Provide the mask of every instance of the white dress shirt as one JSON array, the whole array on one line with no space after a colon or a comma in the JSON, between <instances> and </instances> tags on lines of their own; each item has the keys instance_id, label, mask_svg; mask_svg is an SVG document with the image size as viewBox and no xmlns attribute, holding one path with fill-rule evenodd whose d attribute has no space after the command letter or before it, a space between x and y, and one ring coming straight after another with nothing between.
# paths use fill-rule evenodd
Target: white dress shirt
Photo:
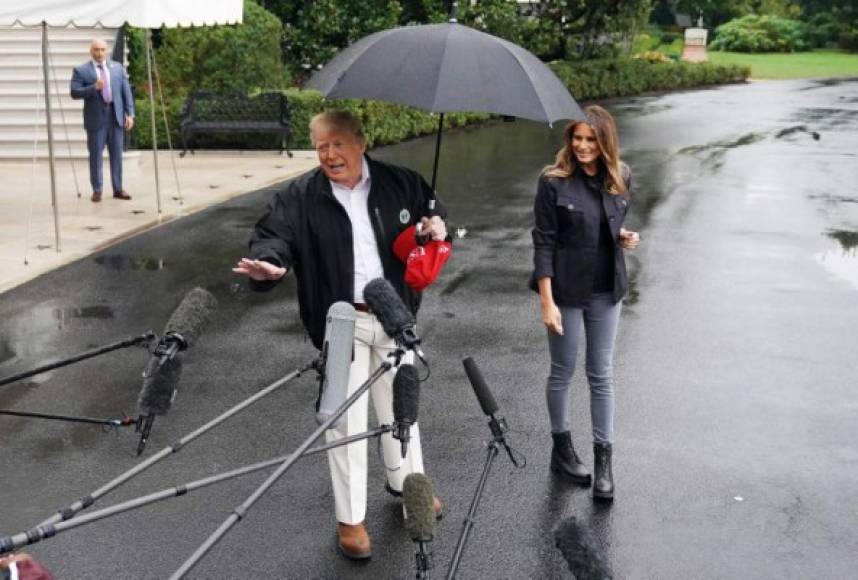
<instances>
[{"instance_id":1,"label":"white dress shirt","mask_svg":"<svg viewBox=\"0 0 858 580\"><path fill-rule=\"evenodd\" d=\"M362 164L362 172L361 179L352 190L330 180L333 194L346 211L351 222L353 238L354 268L354 283L353 302L358 303L364 302L363 295L363 289L369 281L384 276L383 268L378 251L377 242L372 228L368 202L371 180L368 165L364 157Z\"/></svg>"}]
</instances>

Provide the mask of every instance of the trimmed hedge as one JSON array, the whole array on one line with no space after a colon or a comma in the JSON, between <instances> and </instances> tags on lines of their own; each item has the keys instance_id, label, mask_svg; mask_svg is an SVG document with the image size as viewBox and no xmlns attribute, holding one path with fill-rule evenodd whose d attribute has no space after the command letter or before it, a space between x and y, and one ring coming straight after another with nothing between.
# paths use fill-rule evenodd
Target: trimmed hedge
<instances>
[{"instance_id":1,"label":"trimmed hedge","mask_svg":"<svg viewBox=\"0 0 858 580\"><path fill-rule=\"evenodd\" d=\"M782 18L776 16L750 14L733 20L716 28L714 40L709 49L736 52L756 53L765 52L793 52L810 50L811 46L809 39L807 25L800 21Z\"/></svg>"},{"instance_id":2,"label":"trimmed hedge","mask_svg":"<svg viewBox=\"0 0 858 580\"><path fill-rule=\"evenodd\" d=\"M745 81L750 75L750 67L733 65L717 65L709 63L669 62L651 62L645 59L620 59L571 62L554 62L549 65L578 101L628 96L648 92L686 89L701 86Z\"/></svg>"},{"instance_id":3,"label":"trimmed hedge","mask_svg":"<svg viewBox=\"0 0 858 580\"><path fill-rule=\"evenodd\" d=\"M629 96L645 92L685 89L700 86L745 81L750 75L750 67L745 66L679 62L652 62L642 59L619 59L549 63L550 66L579 102L615 97ZM294 133L291 146L297 149L311 148L307 126L313 114L329 108L340 108L353 111L363 122L369 146L392 144L413 137L432 133L437 129L438 116L417 109L378 101L344 100L325 100L319 92L291 88L284 91L289 100ZM196 141L200 147L243 148L276 148L275 140L269 135L251 135L247 137L229 135L225 136L200 136ZM145 97L136 99L137 112L136 141L137 147L148 148L150 144L149 104ZM479 113L447 113L445 117L445 127L456 127L489 119L491 115ZM182 98L173 98L167 105L174 147L179 147L178 135ZM159 133L159 147L167 146L162 118L157 119Z\"/></svg>"}]
</instances>

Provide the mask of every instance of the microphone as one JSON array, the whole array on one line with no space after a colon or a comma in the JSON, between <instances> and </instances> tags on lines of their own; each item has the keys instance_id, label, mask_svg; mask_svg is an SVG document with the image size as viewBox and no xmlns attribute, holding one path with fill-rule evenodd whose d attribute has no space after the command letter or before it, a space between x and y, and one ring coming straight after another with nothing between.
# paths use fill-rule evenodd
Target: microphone
<instances>
[{"instance_id":1,"label":"microphone","mask_svg":"<svg viewBox=\"0 0 858 580\"><path fill-rule=\"evenodd\" d=\"M198 287L188 292L169 318L162 336L155 348L143 373L144 380L138 401L139 411L137 429L141 434L137 449L137 456L142 454L151 431L155 416L165 414L171 406L182 371L182 359L177 354L193 345L198 340L203 328L217 304L216 298L206 290Z\"/></svg>"},{"instance_id":2,"label":"microphone","mask_svg":"<svg viewBox=\"0 0 858 580\"><path fill-rule=\"evenodd\" d=\"M356 311L352 304L341 301L331 305L327 313L324 340L319 362L317 368L320 372L320 392L316 410L316 420L321 426L346 401L351 362L353 358ZM344 415L330 427L338 428L345 419Z\"/></svg>"},{"instance_id":3,"label":"microphone","mask_svg":"<svg viewBox=\"0 0 858 580\"><path fill-rule=\"evenodd\" d=\"M364 288L364 299L381 324L386 334L393 338L400 347L413 351L423 360L423 354L419 347L421 340L417 335L415 330L416 322L414 316L408 309L389 281L383 278L377 278L370 281Z\"/></svg>"},{"instance_id":4,"label":"microphone","mask_svg":"<svg viewBox=\"0 0 858 580\"><path fill-rule=\"evenodd\" d=\"M489 425L492 433L495 438L500 440L504 440L504 434L508 429L505 419L500 416L496 416L499 410L497 403L473 358L468 357L463 360L464 368L483 412L490 418Z\"/></svg>"},{"instance_id":5,"label":"microphone","mask_svg":"<svg viewBox=\"0 0 858 580\"><path fill-rule=\"evenodd\" d=\"M419 402L419 386L418 373L416 367L410 364L401 364L398 369L393 384L393 403L394 425L393 437L401 441L401 458L406 458L410 437L410 427L417 422Z\"/></svg>"},{"instance_id":6,"label":"microphone","mask_svg":"<svg viewBox=\"0 0 858 580\"><path fill-rule=\"evenodd\" d=\"M177 354L163 365L158 368L157 372L150 376L144 378L143 384L138 401L139 415L137 429L141 434L137 449L137 456L142 454L151 431L155 416L166 414L170 407L177 391L177 386L182 375L183 358L181 354Z\"/></svg>"},{"instance_id":7,"label":"microphone","mask_svg":"<svg viewBox=\"0 0 858 580\"><path fill-rule=\"evenodd\" d=\"M410 537L417 545L416 561L417 571L417 578L428 578L428 571L432 566L432 553L427 551L427 543L433 540L436 528L436 519L433 506L434 502L434 490L430 479L422 473L413 473L406 476L403 485L403 502L406 514L405 525Z\"/></svg>"},{"instance_id":8,"label":"microphone","mask_svg":"<svg viewBox=\"0 0 858 580\"><path fill-rule=\"evenodd\" d=\"M590 533L579 524L573 516L559 524L554 534L555 545L560 550L568 564L569 568L577 580L611 580L613 576L602 552L597 545Z\"/></svg>"},{"instance_id":9,"label":"microphone","mask_svg":"<svg viewBox=\"0 0 858 580\"><path fill-rule=\"evenodd\" d=\"M154 350L153 356L144 372L144 377L148 377L159 368L175 356L177 352L185 350L197 341L203 328L217 304L217 300L212 294L200 287L197 287L188 292L169 318L162 336Z\"/></svg>"}]
</instances>

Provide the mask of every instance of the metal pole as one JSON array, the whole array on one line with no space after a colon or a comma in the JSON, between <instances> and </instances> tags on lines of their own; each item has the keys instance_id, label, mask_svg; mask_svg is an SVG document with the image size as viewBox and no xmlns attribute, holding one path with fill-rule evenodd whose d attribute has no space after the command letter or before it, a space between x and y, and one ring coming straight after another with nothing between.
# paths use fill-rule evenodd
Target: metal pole
<instances>
[{"instance_id":1,"label":"metal pole","mask_svg":"<svg viewBox=\"0 0 858 580\"><path fill-rule=\"evenodd\" d=\"M442 134L444 117L444 113L440 113L439 117L438 132L437 130L435 153L434 163L432 177L431 188L434 196L436 189L436 182L438 169L440 149Z\"/></svg>"},{"instance_id":2,"label":"metal pole","mask_svg":"<svg viewBox=\"0 0 858 580\"><path fill-rule=\"evenodd\" d=\"M390 361L384 361L352 395L285 460L243 503L234 509L232 513L219 527L182 565L179 569L170 576L170 580L181 580L214 546L236 523L242 519L257 500L309 449L313 442L320 437L386 372L394 366Z\"/></svg>"},{"instance_id":3,"label":"metal pole","mask_svg":"<svg viewBox=\"0 0 858 580\"><path fill-rule=\"evenodd\" d=\"M448 580L454 580L455 574L458 569L469 535L474 523L474 518L488 478L493 461L499 453L498 445L496 441L492 441L489 445L487 456L479 482L468 513L464 521L464 525L453 556L446 578Z\"/></svg>"},{"instance_id":4,"label":"metal pole","mask_svg":"<svg viewBox=\"0 0 858 580\"><path fill-rule=\"evenodd\" d=\"M153 153L156 193L157 216L160 218L162 211L161 205L160 184L158 162L158 155L157 132L155 117L155 112L154 87L152 73L152 55L151 30L147 28L145 36L148 79L148 85L150 105L150 116L152 140L152 149Z\"/></svg>"},{"instance_id":5,"label":"metal pole","mask_svg":"<svg viewBox=\"0 0 858 580\"><path fill-rule=\"evenodd\" d=\"M42 52L46 124L48 140L49 162L50 171L52 203L54 216L55 232L55 244L57 253L61 252L61 248L59 214L56 187L56 176L51 112L49 78L47 22L43 20L42 25Z\"/></svg>"},{"instance_id":6,"label":"metal pole","mask_svg":"<svg viewBox=\"0 0 858 580\"><path fill-rule=\"evenodd\" d=\"M243 401L172 445L166 447L148 459L137 465L95 491L54 514L36 526L39 527L70 519L77 513L93 504L96 500L172 453L176 453L189 443L211 429L298 376L313 367L312 362L301 369L294 371Z\"/></svg>"},{"instance_id":7,"label":"metal pole","mask_svg":"<svg viewBox=\"0 0 858 580\"><path fill-rule=\"evenodd\" d=\"M139 345L147 343L155 338L154 333L150 332L136 337L130 337L118 342L98 347L62 360L46 364L31 370L22 372L12 376L0 379L0 386L1 386L51 370L65 366L115 350L122 348Z\"/></svg>"},{"instance_id":8,"label":"metal pole","mask_svg":"<svg viewBox=\"0 0 858 580\"><path fill-rule=\"evenodd\" d=\"M281 464L292 456L288 455L245 466L184 484L168 488L143 496L125 501L118 504L97 510L68 521L39 526L29 531L6 537L0 537L0 555L41 541L63 531L73 529L82 525L174 497L180 497L192 491ZM384 434L393 430L391 425L383 425L373 430L308 449L301 457L312 455L337 447Z\"/></svg>"}]
</instances>

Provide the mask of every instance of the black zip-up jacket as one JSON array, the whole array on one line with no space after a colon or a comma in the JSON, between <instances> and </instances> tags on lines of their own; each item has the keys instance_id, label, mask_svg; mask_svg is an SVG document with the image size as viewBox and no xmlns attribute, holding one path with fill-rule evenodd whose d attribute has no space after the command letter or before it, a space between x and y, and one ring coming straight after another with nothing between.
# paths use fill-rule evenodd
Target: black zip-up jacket
<instances>
[{"instance_id":1,"label":"black zip-up jacket","mask_svg":"<svg viewBox=\"0 0 858 580\"><path fill-rule=\"evenodd\" d=\"M630 169L622 165L627 193L614 195L608 192L603 185L599 198L593 194L581 177L559 178L540 176L534 206L535 226L532 231L534 250L534 268L529 287L538 292L538 279L545 277L551 278L553 298L556 304L564 306L585 307L592 294L598 251L601 212L604 210L614 242L614 273L613 296L616 303L627 293L628 283L623 249L618 243L619 232L629 208L632 187Z\"/></svg>"},{"instance_id":2,"label":"black zip-up jacket","mask_svg":"<svg viewBox=\"0 0 858 580\"><path fill-rule=\"evenodd\" d=\"M354 264L352 226L346 211L333 195L331 185L320 167L291 180L284 190L277 192L269 205L268 211L257 223L249 244L251 258L266 261L285 268L296 274L300 315L314 345L322 349L326 314L329 307L336 301L353 302L354 280ZM419 308L421 296L404 283L405 265L393 254L393 243L401 232L430 214L427 205L432 196L431 188L416 171L373 160L366 156L371 178L368 200L369 213L384 273L412 313L416 314ZM268 291L280 281L261 282L250 280L253 290ZM438 201L434 214L446 219L446 209Z\"/></svg>"}]
</instances>

